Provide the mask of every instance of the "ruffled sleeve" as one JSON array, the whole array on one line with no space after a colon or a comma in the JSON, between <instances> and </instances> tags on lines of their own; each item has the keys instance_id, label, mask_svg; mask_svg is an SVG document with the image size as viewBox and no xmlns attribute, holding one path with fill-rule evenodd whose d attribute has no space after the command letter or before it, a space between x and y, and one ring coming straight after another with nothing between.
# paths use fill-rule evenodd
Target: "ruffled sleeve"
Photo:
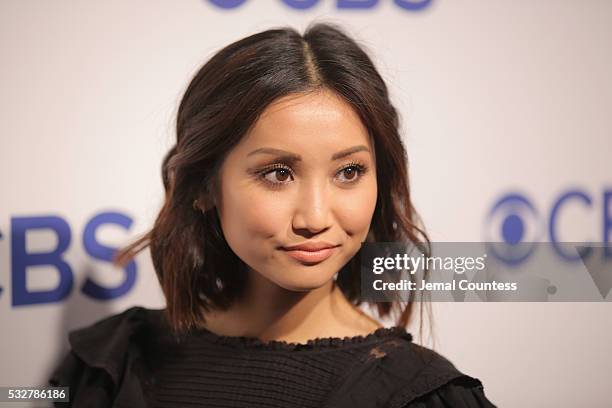
<instances>
[{"instance_id":1,"label":"ruffled sleeve","mask_svg":"<svg viewBox=\"0 0 612 408\"><path fill-rule=\"evenodd\" d=\"M103 319L90 326L69 332L68 337L71 349L47 380L50 386L68 386L70 403L55 403L55 407L86 407L90 408L107 407L131 407L136 408L146 406L143 390L138 376L141 351L137 339L145 334L147 326L146 309L141 307L132 307L120 313Z\"/></svg>"},{"instance_id":2,"label":"ruffled sleeve","mask_svg":"<svg viewBox=\"0 0 612 408\"><path fill-rule=\"evenodd\" d=\"M480 380L469 376L463 376L454 379L435 390L425 394L402 406L402 408L496 408L496 406L487 399L484 392L484 388Z\"/></svg>"},{"instance_id":3,"label":"ruffled sleeve","mask_svg":"<svg viewBox=\"0 0 612 408\"><path fill-rule=\"evenodd\" d=\"M449 360L432 350L410 342L390 342L383 346L377 346L368 356L366 361L357 361L353 367L348 368L346 376L340 380L326 402L325 408L479 408L497 408L485 397L482 383L477 379L460 372Z\"/></svg>"}]
</instances>

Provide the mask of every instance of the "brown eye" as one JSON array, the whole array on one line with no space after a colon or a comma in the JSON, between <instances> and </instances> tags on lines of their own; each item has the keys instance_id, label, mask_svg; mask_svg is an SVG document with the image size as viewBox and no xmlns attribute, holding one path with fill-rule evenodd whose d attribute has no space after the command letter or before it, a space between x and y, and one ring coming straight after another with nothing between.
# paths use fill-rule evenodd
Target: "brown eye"
<instances>
[{"instance_id":1,"label":"brown eye","mask_svg":"<svg viewBox=\"0 0 612 408\"><path fill-rule=\"evenodd\" d=\"M264 173L263 177L268 183L275 184L283 184L290 177L291 173L288 169L284 168L276 168L271 170Z\"/></svg>"},{"instance_id":2,"label":"brown eye","mask_svg":"<svg viewBox=\"0 0 612 408\"><path fill-rule=\"evenodd\" d=\"M343 170L345 177L345 179L350 180L354 179L356 175L356 169L351 167L350 167Z\"/></svg>"},{"instance_id":3,"label":"brown eye","mask_svg":"<svg viewBox=\"0 0 612 408\"><path fill-rule=\"evenodd\" d=\"M285 169L277 169L273 174L281 175L279 176L281 177L276 180L280 181L285 181L289 176L289 172Z\"/></svg>"},{"instance_id":4,"label":"brown eye","mask_svg":"<svg viewBox=\"0 0 612 408\"><path fill-rule=\"evenodd\" d=\"M339 174L343 176L342 183L353 183L357 182L366 171L366 167L362 165L356 164L351 165L347 166L339 171Z\"/></svg>"}]
</instances>

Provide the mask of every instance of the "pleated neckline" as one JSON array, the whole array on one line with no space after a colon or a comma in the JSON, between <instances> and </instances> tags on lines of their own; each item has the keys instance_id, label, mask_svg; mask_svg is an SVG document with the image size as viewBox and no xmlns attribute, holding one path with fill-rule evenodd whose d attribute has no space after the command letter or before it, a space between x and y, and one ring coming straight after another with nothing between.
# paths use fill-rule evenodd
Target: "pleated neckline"
<instances>
[{"instance_id":1,"label":"pleated neckline","mask_svg":"<svg viewBox=\"0 0 612 408\"><path fill-rule=\"evenodd\" d=\"M277 340L270 340L265 342L256 337L244 336L230 336L217 334L205 328L198 328L193 330L191 334L196 339L203 339L218 344L245 350L292 351L319 350L330 350L343 348L358 345L368 344L390 338L402 338L412 342L412 336L404 327L398 326L392 327L382 327L366 335L351 336L343 337L320 337L308 340L306 343L300 343Z\"/></svg>"}]
</instances>

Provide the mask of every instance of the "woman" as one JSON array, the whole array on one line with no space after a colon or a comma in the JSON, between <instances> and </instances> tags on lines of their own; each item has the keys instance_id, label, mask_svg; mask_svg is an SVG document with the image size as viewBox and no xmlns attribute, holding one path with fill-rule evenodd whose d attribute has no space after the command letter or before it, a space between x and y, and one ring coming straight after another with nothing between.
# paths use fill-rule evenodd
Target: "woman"
<instances>
[{"instance_id":1,"label":"woman","mask_svg":"<svg viewBox=\"0 0 612 408\"><path fill-rule=\"evenodd\" d=\"M379 317L395 316L398 325L386 328L361 310L359 252L362 242L411 242L427 250L430 241L419 227L409 193L405 150L398 132L399 120L383 81L367 54L339 28L326 24L314 24L302 36L291 28L268 30L237 41L218 52L195 74L182 99L177 116L177 143L164 159L163 178L167 197L151 231L118 255L117 262L123 265L148 245L168 305L163 310L134 307L69 334L72 350L50 378L50 385L70 385L72 406L181 407L494 407L486 398L480 381L457 370L448 360L429 349L416 345L405 328L413 313L414 301L375 304Z\"/></svg>"}]
</instances>

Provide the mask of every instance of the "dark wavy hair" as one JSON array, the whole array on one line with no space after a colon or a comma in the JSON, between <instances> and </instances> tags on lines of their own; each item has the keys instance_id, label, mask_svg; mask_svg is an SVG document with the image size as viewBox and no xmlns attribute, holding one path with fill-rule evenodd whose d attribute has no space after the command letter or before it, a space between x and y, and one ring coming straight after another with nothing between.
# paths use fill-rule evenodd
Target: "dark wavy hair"
<instances>
[{"instance_id":1,"label":"dark wavy hair","mask_svg":"<svg viewBox=\"0 0 612 408\"><path fill-rule=\"evenodd\" d=\"M166 316L173 330L179 334L201 324L210 309L226 310L245 290L247 266L231 249L225 240L213 199L218 190L218 171L225 157L249 130L269 104L283 96L326 90L334 92L350 105L360 117L375 145L378 189L377 203L366 242L407 242L415 245L427 256L430 252L430 243L411 201L407 167L407 155L398 130L399 122L398 114L390 100L386 85L366 52L338 26L325 23L310 24L303 35L291 28L276 28L254 34L233 43L220 50L197 72L189 84L180 103L176 125L177 144L165 155L162 167L165 200L152 229L142 237L118 252L115 258L116 264L123 265L149 245L155 270L167 302ZM336 283L350 302L357 306L362 304L359 252L338 273ZM394 316L398 325L407 326L413 313L414 297L405 301L372 303L364 302L376 308L379 317ZM419 326L422 332L423 307Z\"/></svg>"}]
</instances>

